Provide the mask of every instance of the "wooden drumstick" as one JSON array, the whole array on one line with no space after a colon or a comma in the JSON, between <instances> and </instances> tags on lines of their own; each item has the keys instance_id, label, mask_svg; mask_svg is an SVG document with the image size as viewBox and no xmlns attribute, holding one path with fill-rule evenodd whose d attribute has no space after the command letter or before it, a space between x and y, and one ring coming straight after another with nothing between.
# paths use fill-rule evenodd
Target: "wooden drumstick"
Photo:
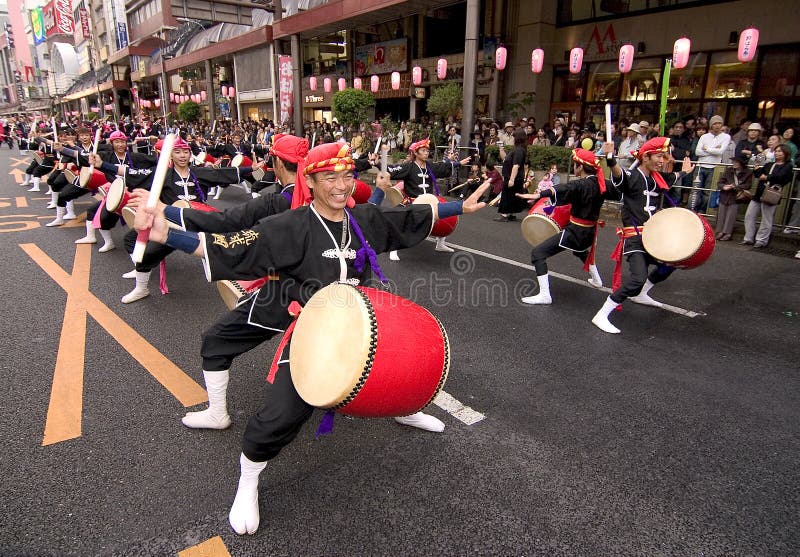
<instances>
[{"instance_id":1,"label":"wooden drumstick","mask_svg":"<svg viewBox=\"0 0 800 557\"><path fill-rule=\"evenodd\" d=\"M381 147L380 162L380 169L382 173L386 173L388 169L388 153L390 148L388 145L384 145Z\"/></svg>"},{"instance_id":2,"label":"wooden drumstick","mask_svg":"<svg viewBox=\"0 0 800 557\"><path fill-rule=\"evenodd\" d=\"M464 183L459 185L452 188L450 188L449 192L451 192L455 191L464 187L470 183L470 181L468 181Z\"/></svg>"},{"instance_id":3,"label":"wooden drumstick","mask_svg":"<svg viewBox=\"0 0 800 557\"><path fill-rule=\"evenodd\" d=\"M499 204L502 194L498 194L495 198L490 201L487 205L493 207Z\"/></svg>"},{"instance_id":4,"label":"wooden drumstick","mask_svg":"<svg viewBox=\"0 0 800 557\"><path fill-rule=\"evenodd\" d=\"M51 124L53 129L53 138L54 142L58 142L57 126L56 125L55 117L54 116L51 120Z\"/></svg>"},{"instance_id":5,"label":"wooden drumstick","mask_svg":"<svg viewBox=\"0 0 800 557\"><path fill-rule=\"evenodd\" d=\"M99 126L95 133L93 146L92 153L96 155L98 151L99 142L101 137L102 130Z\"/></svg>"},{"instance_id":6,"label":"wooden drumstick","mask_svg":"<svg viewBox=\"0 0 800 557\"><path fill-rule=\"evenodd\" d=\"M157 206L169 166L174 145L176 138L175 134L170 134L165 137L154 174L152 185L149 192L146 207L153 209ZM141 263L143 258L147 242L149 238L150 230L146 229L138 232L135 246L133 251L132 258L135 263Z\"/></svg>"}]
</instances>

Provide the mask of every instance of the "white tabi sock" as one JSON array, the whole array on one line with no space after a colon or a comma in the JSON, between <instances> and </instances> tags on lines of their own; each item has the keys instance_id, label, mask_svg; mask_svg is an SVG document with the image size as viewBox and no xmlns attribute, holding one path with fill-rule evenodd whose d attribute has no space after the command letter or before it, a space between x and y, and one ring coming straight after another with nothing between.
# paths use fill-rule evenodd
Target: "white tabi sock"
<instances>
[{"instance_id":1,"label":"white tabi sock","mask_svg":"<svg viewBox=\"0 0 800 557\"><path fill-rule=\"evenodd\" d=\"M116 247L112 237L110 230L106 230L100 229L99 232L105 243L98 250L101 254L112 250Z\"/></svg>"},{"instance_id":2,"label":"white tabi sock","mask_svg":"<svg viewBox=\"0 0 800 557\"><path fill-rule=\"evenodd\" d=\"M602 278L600 275L596 265L590 265L589 268L590 277L588 280L589 284L597 288L602 288L603 284Z\"/></svg>"},{"instance_id":3,"label":"white tabi sock","mask_svg":"<svg viewBox=\"0 0 800 557\"><path fill-rule=\"evenodd\" d=\"M134 269L124 274L123 273L122 278L131 279L135 279L136 277L136 270Z\"/></svg>"},{"instance_id":4,"label":"white tabi sock","mask_svg":"<svg viewBox=\"0 0 800 557\"><path fill-rule=\"evenodd\" d=\"M76 214L74 212L74 201L68 201L66 204L66 213L64 217L63 216L64 220L72 220L77 218Z\"/></svg>"},{"instance_id":5,"label":"white tabi sock","mask_svg":"<svg viewBox=\"0 0 800 557\"><path fill-rule=\"evenodd\" d=\"M182 418L182 423L189 428L220 429L225 429L231 426L232 422L227 410L226 395L229 378L229 370L215 371L207 371L203 371L209 401L209 405L207 409L201 411L189 412Z\"/></svg>"},{"instance_id":6,"label":"white tabi sock","mask_svg":"<svg viewBox=\"0 0 800 557\"><path fill-rule=\"evenodd\" d=\"M391 252L390 250L389 256L390 260L395 261L399 261L400 259L397 250L392 250Z\"/></svg>"},{"instance_id":7,"label":"white tabi sock","mask_svg":"<svg viewBox=\"0 0 800 557\"><path fill-rule=\"evenodd\" d=\"M28 186L30 184L32 176L31 174L25 174L25 176L24 181L20 185L24 187L24 186Z\"/></svg>"},{"instance_id":8,"label":"white tabi sock","mask_svg":"<svg viewBox=\"0 0 800 557\"><path fill-rule=\"evenodd\" d=\"M27 190L27 191L32 192L39 192L40 190L40 177L34 177L36 176L32 177L32 187Z\"/></svg>"},{"instance_id":9,"label":"white tabi sock","mask_svg":"<svg viewBox=\"0 0 800 557\"><path fill-rule=\"evenodd\" d=\"M58 192L51 192L51 199L46 208L51 209L56 208L57 206L58 196Z\"/></svg>"},{"instance_id":10,"label":"white tabi sock","mask_svg":"<svg viewBox=\"0 0 800 557\"><path fill-rule=\"evenodd\" d=\"M148 285L151 272L140 272L136 271L136 284L134 289L129 293L122 297L121 302L127 304L137 301L149 295L149 290Z\"/></svg>"},{"instance_id":11,"label":"white tabi sock","mask_svg":"<svg viewBox=\"0 0 800 557\"><path fill-rule=\"evenodd\" d=\"M238 534L254 534L258 528L260 520L258 497L258 486L260 474L266 466L267 462L254 462L250 460L242 453L240 457L240 466L241 472L236 495L229 514L229 521L234 531Z\"/></svg>"},{"instance_id":12,"label":"white tabi sock","mask_svg":"<svg viewBox=\"0 0 800 557\"><path fill-rule=\"evenodd\" d=\"M96 239L95 230L90 219L85 222L86 228L86 236L83 237L75 241L75 244L95 244L97 240Z\"/></svg>"},{"instance_id":13,"label":"white tabi sock","mask_svg":"<svg viewBox=\"0 0 800 557\"><path fill-rule=\"evenodd\" d=\"M539 284L539 293L533 296L523 297L521 301L526 304L537 305L547 305L552 303L549 285L549 274L545 274L536 276Z\"/></svg>"},{"instance_id":14,"label":"white tabi sock","mask_svg":"<svg viewBox=\"0 0 800 557\"><path fill-rule=\"evenodd\" d=\"M433 432L440 432L444 430L445 424L440 420L430 415L420 412L408 416L396 417L395 421L401 424Z\"/></svg>"},{"instance_id":15,"label":"white tabi sock","mask_svg":"<svg viewBox=\"0 0 800 557\"><path fill-rule=\"evenodd\" d=\"M56 216L54 220L44 226L50 227L59 226L64 224L63 218L67 208L58 206L56 209Z\"/></svg>"},{"instance_id":16,"label":"white tabi sock","mask_svg":"<svg viewBox=\"0 0 800 557\"><path fill-rule=\"evenodd\" d=\"M441 252L453 253L454 249L450 247L445 244L445 237L437 237L436 243L435 250Z\"/></svg>"},{"instance_id":17,"label":"white tabi sock","mask_svg":"<svg viewBox=\"0 0 800 557\"><path fill-rule=\"evenodd\" d=\"M610 296L609 296L602 307L592 319L592 323L605 332L615 334L619 334L621 331L610 323L608 317L616 308L618 304L612 300Z\"/></svg>"},{"instance_id":18,"label":"white tabi sock","mask_svg":"<svg viewBox=\"0 0 800 557\"><path fill-rule=\"evenodd\" d=\"M636 296L629 298L632 302L643 305L654 307L663 307L664 304L655 300L648 295L649 291L653 288L654 284L648 279L642 288L641 292Z\"/></svg>"}]
</instances>

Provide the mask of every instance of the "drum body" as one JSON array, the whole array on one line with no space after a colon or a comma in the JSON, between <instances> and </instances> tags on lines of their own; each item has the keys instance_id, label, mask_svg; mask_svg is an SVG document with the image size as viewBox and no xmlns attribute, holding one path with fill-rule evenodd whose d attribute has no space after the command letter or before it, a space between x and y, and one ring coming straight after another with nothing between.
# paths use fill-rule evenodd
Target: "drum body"
<instances>
[{"instance_id":1,"label":"drum body","mask_svg":"<svg viewBox=\"0 0 800 557\"><path fill-rule=\"evenodd\" d=\"M126 187L123 179L121 177L114 180L110 186L106 198L106 210L122 216L122 210L127 204L131 196Z\"/></svg>"},{"instance_id":2,"label":"drum body","mask_svg":"<svg viewBox=\"0 0 800 557\"><path fill-rule=\"evenodd\" d=\"M642 242L646 251L657 260L677 268L692 268L700 266L708 260L715 248L715 239L713 230L705 218L687 209L678 207L672 207L656 212L644 225L642 231Z\"/></svg>"},{"instance_id":3,"label":"drum body","mask_svg":"<svg viewBox=\"0 0 800 557\"><path fill-rule=\"evenodd\" d=\"M258 289L269 280L269 277L264 277L254 281L232 280L224 280L216 282L217 289L224 303L229 310L233 310L238 304L240 299L250 293Z\"/></svg>"},{"instance_id":4,"label":"drum body","mask_svg":"<svg viewBox=\"0 0 800 557\"><path fill-rule=\"evenodd\" d=\"M205 203L200 202L196 201L187 201L182 199L173 203L172 205L183 209L192 209L207 212L216 212L219 210L214 207Z\"/></svg>"},{"instance_id":5,"label":"drum body","mask_svg":"<svg viewBox=\"0 0 800 557\"><path fill-rule=\"evenodd\" d=\"M44 164L43 163L45 154L41 151L35 151L33 155L34 160L40 165Z\"/></svg>"},{"instance_id":6,"label":"drum body","mask_svg":"<svg viewBox=\"0 0 800 557\"><path fill-rule=\"evenodd\" d=\"M196 165L200 166L209 165L214 165L218 160L204 151L199 152L194 158Z\"/></svg>"},{"instance_id":7,"label":"drum body","mask_svg":"<svg viewBox=\"0 0 800 557\"><path fill-rule=\"evenodd\" d=\"M549 199L543 198L536 202L530 210L527 216L523 220L521 225L522 235L527 242L533 246L537 245L556 234L560 233L569 222L571 205L555 206L549 214L550 207L553 207Z\"/></svg>"},{"instance_id":8,"label":"drum body","mask_svg":"<svg viewBox=\"0 0 800 557\"><path fill-rule=\"evenodd\" d=\"M80 172L79 168L73 163L69 163L65 165L63 172L65 178L69 184L74 184Z\"/></svg>"},{"instance_id":9,"label":"drum body","mask_svg":"<svg viewBox=\"0 0 800 557\"><path fill-rule=\"evenodd\" d=\"M227 167L231 166L231 158L226 155L221 157L215 161L214 165L218 167Z\"/></svg>"},{"instance_id":10,"label":"drum body","mask_svg":"<svg viewBox=\"0 0 800 557\"><path fill-rule=\"evenodd\" d=\"M455 230L458 224L458 216L452 216L444 219L440 219L435 222L431 231L430 235L436 237L447 237ZM413 204L423 204L436 205L440 202L447 202L443 197L437 197L432 194L423 194L414 199Z\"/></svg>"},{"instance_id":11,"label":"drum body","mask_svg":"<svg viewBox=\"0 0 800 557\"><path fill-rule=\"evenodd\" d=\"M359 180L355 180L355 187L353 192L352 197L356 204L360 204L367 203L372 194L372 190L369 185Z\"/></svg>"},{"instance_id":12,"label":"drum body","mask_svg":"<svg viewBox=\"0 0 800 557\"><path fill-rule=\"evenodd\" d=\"M102 185L106 184L108 181L104 173L101 172L93 167L82 167L80 170L78 186L91 191L95 191Z\"/></svg>"},{"instance_id":13,"label":"drum body","mask_svg":"<svg viewBox=\"0 0 800 557\"><path fill-rule=\"evenodd\" d=\"M230 162L230 166L235 167L252 167L253 163L252 159L245 155L241 154L237 154L232 158Z\"/></svg>"},{"instance_id":14,"label":"drum body","mask_svg":"<svg viewBox=\"0 0 800 557\"><path fill-rule=\"evenodd\" d=\"M406 195L404 191L404 187L402 182L398 182L398 183L388 189L385 196L391 206L405 205L410 203L410 199Z\"/></svg>"},{"instance_id":15,"label":"drum body","mask_svg":"<svg viewBox=\"0 0 800 557\"><path fill-rule=\"evenodd\" d=\"M301 398L313 406L334 409L345 414L364 417L386 417L412 414L427 406L443 388L450 366L449 340L441 323L425 309L412 302L385 291L336 283L319 290L303 308L293 332L290 353L292 381Z\"/></svg>"}]
</instances>

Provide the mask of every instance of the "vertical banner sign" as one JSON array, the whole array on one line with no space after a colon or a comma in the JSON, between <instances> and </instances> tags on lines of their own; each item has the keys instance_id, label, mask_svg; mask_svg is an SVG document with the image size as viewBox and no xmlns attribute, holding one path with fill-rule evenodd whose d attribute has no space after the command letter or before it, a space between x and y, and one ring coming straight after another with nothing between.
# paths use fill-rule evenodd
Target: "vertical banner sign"
<instances>
[{"instance_id":1,"label":"vertical banner sign","mask_svg":"<svg viewBox=\"0 0 800 557\"><path fill-rule=\"evenodd\" d=\"M126 13L124 0L113 0L112 6L116 31L116 40L117 50L120 50L128 46L128 39Z\"/></svg>"},{"instance_id":2,"label":"vertical banner sign","mask_svg":"<svg viewBox=\"0 0 800 557\"><path fill-rule=\"evenodd\" d=\"M42 43L46 40L43 15L41 6L29 11L32 31L35 45L38 45Z\"/></svg>"},{"instance_id":3,"label":"vertical banner sign","mask_svg":"<svg viewBox=\"0 0 800 557\"><path fill-rule=\"evenodd\" d=\"M292 75L293 71L292 67L291 56L282 54L279 58L279 76L280 122L283 126L292 119L293 113L293 82Z\"/></svg>"},{"instance_id":4,"label":"vertical banner sign","mask_svg":"<svg viewBox=\"0 0 800 557\"><path fill-rule=\"evenodd\" d=\"M661 135L665 135L665 128L667 105L668 92L669 88L672 60L668 58L665 62L662 79L662 87L660 103L659 118L659 132Z\"/></svg>"},{"instance_id":5,"label":"vertical banner sign","mask_svg":"<svg viewBox=\"0 0 800 557\"><path fill-rule=\"evenodd\" d=\"M81 26L82 37L86 40L90 39L91 33L89 22L88 10L85 8L79 8L79 15Z\"/></svg>"}]
</instances>

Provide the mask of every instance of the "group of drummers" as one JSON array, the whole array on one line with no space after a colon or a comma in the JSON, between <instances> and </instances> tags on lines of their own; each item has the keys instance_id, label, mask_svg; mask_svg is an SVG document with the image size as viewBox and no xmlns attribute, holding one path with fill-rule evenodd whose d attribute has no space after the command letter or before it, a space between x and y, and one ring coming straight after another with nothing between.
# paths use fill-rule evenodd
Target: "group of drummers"
<instances>
[{"instance_id":1,"label":"group of drummers","mask_svg":"<svg viewBox=\"0 0 800 557\"><path fill-rule=\"evenodd\" d=\"M253 534L260 525L258 483L266 464L294 439L315 408L328 408L319 430L330 429L333 411L359 416L392 417L400 424L435 432L443 431L445 423L422 411L442 389L450 367L448 337L439 321L415 303L390 299L376 254L388 252L394 261L399 251L436 236L435 251L452 252L443 239L455 229L460 215L482 210L488 179L464 201L446 201L436 181L449 176L469 159L431 163L428 139L411 144L407 162L389 166L386 152L355 160L346 142L326 143L310 149L307 139L279 134L259 153L234 135L220 156L171 134L156 142L153 154L135 153L125 132L80 129L34 134L32 149L38 151L25 176L33 191L40 191L40 179L46 175L56 219L46 225L54 228L75 217L74 200L88 194L96 198L86 213L86 235L75 243L96 244L96 230L104 240L100 252L115 248L110 231L123 220L128 226L124 244L136 267L123 277L135 280L135 288L121 299L126 304L148 297L151 271L160 266L162 292L166 292L165 260L175 249L202 258L207 280L217 281L230 310L204 332L200 350L209 407L188 413L181 420L187 428L225 429L231 426L227 393L233 359L280 334L282 338L267 376L262 405L248 421L243 437L238 486L229 515L230 526L239 534ZM600 208L606 198L623 199L619 260L626 256L631 273L616 288L592 322L606 332L619 333L607 316L626 299L657 305L648 295L649 288L666 278L680 262L649 254L642 240L650 219L664 206L666 187L693 169L688 159L679 173L662 172L669 139L656 138L637 151L638 169L622 170L609 150L606 163L612 169L611 184L606 184L596 155L580 149L573 152L576 180L533 194L517 194L536 203L529 216L550 221L556 208L570 204L568 218L553 232L537 236L532 256L540 287L539 293L522 301L531 304L551 304L546 258L566 249L575 252L590 270L592 285L603 286L593 260ZM398 326L413 342L434 347L405 370L381 343ZM220 211L207 203L210 190L248 179L259 194L241 205ZM357 179L357 174L379 166L375 190ZM544 198L550 207L533 212ZM346 338L363 334L362 344Z\"/></svg>"}]
</instances>

